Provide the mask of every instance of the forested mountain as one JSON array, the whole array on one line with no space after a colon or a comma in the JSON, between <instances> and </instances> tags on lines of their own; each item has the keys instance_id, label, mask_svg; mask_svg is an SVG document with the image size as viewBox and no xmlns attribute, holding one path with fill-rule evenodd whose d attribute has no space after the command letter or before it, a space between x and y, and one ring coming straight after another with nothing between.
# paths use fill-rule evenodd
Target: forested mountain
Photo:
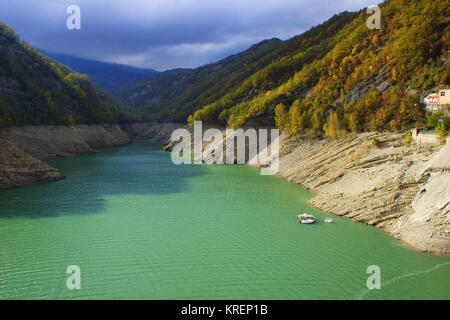
<instances>
[{"instance_id":1,"label":"forested mountain","mask_svg":"<svg viewBox=\"0 0 450 320\"><path fill-rule=\"evenodd\" d=\"M64 54L52 53L48 53L41 50L42 53L63 64L66 65L76 72L87 75L91 80L95 84L101 88L109 92L131 81L145 76L159 73L158 71L150 69L142 69L120 64L95 61L72 56Z\"/></svg>"},{"instance_id":2,"label":"forested mountain","mask_svg":"<svg viewBox=\"0 0 450 320\"><path fill-rule=\"evenodd\" d=\"M115 95L135 107L144 108L152 118L173 121L198 120L236 127L248 124L276 125L288 134L303 131L313 135L319 134L338 135L344 131L385 130L401 130L413 125L426 125L426 116L420 104L420 97L432 90L449 84L449 72L448 49L450 34L450 0L390 0L381 4L381 29L368 29L366 22L370 15L365 9L354 13L344 12L298 36L283 42L275 40L263 42L241 54L210 65L192 70L176 70L133 82L115 91Z\"/></svg>"},{"instance_id":3,"label":"forested mountain","mask_svg":"<svg viewBox=\"0 0 450 320\"><path fill-rule=\"evenodd\" d=\"M194 69L178 69L147 75L131 81L112 91L116 99L96 88L86 75L82 75L38 52L23 41L6 25L0 25L0 126L28 124L53 124L115 122L149 119L171 122L201 120L234 128L244 125L276 125L284 131L291 134L301 131L313 135L325 135L337 136L346 131L389 130L403 130L415 125L433 127L441 118L425 114L419 99L429 92L449 85L450 0L388 0L381 4L381 29L368 29L366 22L370 15L365 9L358 12L344 12L302 34L285 41L274 39L262 41L243 52L214 63ZM104 82L103 87L111 88L127 80L128 75L136 76L142 71L113 66L110 73L101 70L106 78L114 78L110 84ZM88 69L94 79L101 67L89 61L74 60L72 56L65 62L84 72ZM124 107L118 99L132 108ZM108 81L103 78L96 82Z\"/></svg>"},{"instance_id":4,"label":"forested mountain","mask_svg":"<svg viewBox=\"0 0 450 320\"><path fill-rule=\"evenodd\" d=\"M450 34L450 1L418 0L392 0L381 3L381 29L369 29L366 24L369 15L364 9L358 13L327 42L326 53L316 56L311 60L297 65L285 81L264 86L255 81L264 70L259 71L233 91L214 102L204 106L190 117L190 121L195 120L225 123L231 127L237 127L262 118L289 133L294 133L301 130L314 135L323 133L334 136L339 135L347 130L357 131L370 130L395 130L405 129L412 125L426 125L425 114L420 104L420 95L438 87L443 87L449 84L449 56L448 49ZM308 43L302 43L294 57L305 55L312 46ZM280 59L273 64L289 65L289 60ZM265 68L270 69L272 64Z\"/></svg>"},{"instance_id":5,"label":"forested mountain","mask_svg":"<svg viewBox=\"0 0 450 320\"><path fill-rule=\"evenodd\" d=\"M10 27L0 22L0 128L14 125L37 124L107 123L126 121L130 121L137 118L120 107L117 101L95 87L86 75L80 75L69 68L43 55L19 38Z\"/></svg>"}]
</instances>

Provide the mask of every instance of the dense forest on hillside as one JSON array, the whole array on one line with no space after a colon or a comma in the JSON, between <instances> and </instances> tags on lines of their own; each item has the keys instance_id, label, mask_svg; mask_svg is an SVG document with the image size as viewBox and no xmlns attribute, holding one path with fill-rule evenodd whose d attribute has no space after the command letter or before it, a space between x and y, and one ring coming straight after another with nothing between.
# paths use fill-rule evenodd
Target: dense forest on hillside
<instances>
[{"instance_id":1,"label":"dense forest on hillside","mask_svg":"<svg viewBox=\"0 0 450 320\"><path fill-rule=\"evenodd\" d=\"M306 55L313 45L305 41L300 45L296 54L289 59L282 58L253 75L233 91L214 102L204 106L189 117L189 121L198 120L224 124L234 128L259 119L268 119L284 131L292 134L303 130L312 135L323 134L337 136L346 131L381 130L398 130L407 128L412 125L427 126L427 118L420 104L420 94L449 84L449 57L448 48L450 35L449 16L450 1L416 0L393 0L384 2L381 6L381 30L367 28L366 21L369 16L364 9L327 41L326 35L332 33L325 29L319 36L327 43L326 54L316 54L313 59L305 60L293 66L292 60ZM275 65L292 73L283 83L258 81Z\"/></svg>"},{"instance_id":2,"label":"dense forest on hillside","mask_svg":"<svg viewBox=\"0 0 450 320\"><path fill-rule=\"evenodd\" d=\"M81 75L43 55L19 38L10 27L0 22L0 127L6 127L15 125L36 124L62 124L85 123L112 123L135 120L140 119L130 113L117 101L95 87L86 75Z\"/></svg>"},{"instance_id":3,"label":"dense forest on hillside","mask_svg":"<svg viewBox=\"0 0 450 320\"><path fill-rule=\"evenodd\" d=\"M217 62L194 69L176 69L145 76L129 82L113 91L114 98L97 88L86 75L82 75L38 52L21 39L6 25L0 23L0 127L28 124L59 124L121 122L151 120L192 123L194 119L235 128L246 125L277 126L288 134L303 132L310 135L325 135L337 137L348 131L386 130L399 131L414 126L433 128L440 126L440 131L446 131L450 120L441 114L426 113L420 101L426 94L449 85L450 0L387 0L381 4L381 29L368 29L366 22L370 15L365 9L358 12L343 12L302 34L285 41L277 39L264 40L245 51Z\"/></svg>"},{"instance_id":4,"label":"dense forest on hillside","mask_svg":"<svg viewBox=\"0 0 450 320\"><path fill-rule=\"evenodd\" d=\"M115 92L116 96L145 112L152 119L171 121L201 120L210 123L225 125L234 128L244 125L275 125L290 134L302 131L312 135L324 135L338 136L347 131L386 130L399 131L415 125L429 127L436 122L432 116L424 111L421 100L428 92L449 85L449 59L448 49L450 33L450 1L416 0L390 0L381 4L381 29L368 29L366 22L370 15L365 9L358 12L344 12L300 35L286 41L272 40L258 44L243 53L206 66L191 70L172 70L153 77L140 79L121 88Z\"/></svg>"}]
</instances>

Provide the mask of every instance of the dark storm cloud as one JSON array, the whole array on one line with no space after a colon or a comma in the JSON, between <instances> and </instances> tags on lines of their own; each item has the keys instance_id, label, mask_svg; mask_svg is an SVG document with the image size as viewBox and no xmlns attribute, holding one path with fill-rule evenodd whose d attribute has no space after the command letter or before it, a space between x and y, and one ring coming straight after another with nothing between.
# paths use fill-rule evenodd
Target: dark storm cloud
<instances>
[{"instance_id":1,"label":"dark storm cloud","mask_svg":"<svg viewBox=\"0 0 450 320\"><path fill-rule=\"evenodd\" d=\"M357 10L379 2L371 0L197 0L17 0L0 2L0 20L11 26L29 43L50 52L64 53L104 61L115 62L162 70L177 67L193 67L217 60L240 51L261 40L274 37L286 39L300 33L330 17L334 14L346 10ZM77 4L81 9L81 30L67 30L66 25L67 14L65 9L72 4Z\"/></svg>"}]
</instances>

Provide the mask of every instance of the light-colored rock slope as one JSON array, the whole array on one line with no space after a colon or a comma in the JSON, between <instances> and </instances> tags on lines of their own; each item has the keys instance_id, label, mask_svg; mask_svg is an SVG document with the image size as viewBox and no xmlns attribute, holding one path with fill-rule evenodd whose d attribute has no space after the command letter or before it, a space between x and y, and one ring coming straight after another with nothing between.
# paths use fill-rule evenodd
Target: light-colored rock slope
<instances>
[{"instance_id":1,"label":"light-colored rock slope","mask_svg":"<svg viewBox=\"0 0 450 320\"><path fill-rule=\"evenodd\" d=\"M25 151L35 157L41 160L51 159L57 157L65 157L80 154L84 154L95 153L98 148L110 146L121 146L129 143L130 139L126 132L123 131L120 126L116 124L110 125L84 125L62 126L32 126L14 127L3 131L2 137L6 138Z\"/></svg>"},{"instance_id":2,"label":"light-colored rock slope","mask_svg":"<svg viewBox=\"0 0 450 320\"><path fill-rule=\"evenodd\" d=\"M418 250L440 254L448 254L450 249L449 221L450 181L449 169L450 150L448 144L437 152L431 152L434 147L416 146L407 147L403 145L404 135L396 134L365 133L356 135L349 135L343 140L324 139L320 141L297 137L283 138L280 159L280 176L314 191L316 195L309 204L328 212L353 219L353 220L382 228L396 238L406 242Z\"/></svg>"},{"instance_id":3,"label":"light-colored rock slope","mask_svg":"<svg viewBox=\"0 0 450 320\"><path fill-rule=\"evenodd\" d=\"M421 165L414 179L418 182L425 181L427 182L420 184L420 189L411 204L412 209L409 214L403 216L398 222L390 231L395 236L397 236L415 247L419 247L426 251L445 253L448 254L450 250L450 243L449 241L450 229L450 145L448 142L444 147L427 162Z\"/></svg>"}]
</instances>

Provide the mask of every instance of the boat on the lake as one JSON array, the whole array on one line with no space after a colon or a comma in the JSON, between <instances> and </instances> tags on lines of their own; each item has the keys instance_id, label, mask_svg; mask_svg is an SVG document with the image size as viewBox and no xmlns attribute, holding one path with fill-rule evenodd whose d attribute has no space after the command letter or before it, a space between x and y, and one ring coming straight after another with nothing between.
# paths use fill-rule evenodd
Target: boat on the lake
<instances>
[{"instance_id":1,"label":"boat on the lake","mask_svg":"<svg viewBox=\"0 0 450 320\"><path fill-rule=\"evenodd\" d=\"M332 223L333 221L333 219L331 218L325 218L324 221L326 223Z\"/></svg>"},{"instance_id":2,"label":"boat on the lake","mask_svg":"<svg viewBox=\"0 0 450 320\"><path fill-rule=\"evenodd\" d=\"M300 223L305 224L310 224L315 223L315 217L312 215L305 213L301 214L300 214L296 217L298 217Z\"/></svg>"}]
</instances>

